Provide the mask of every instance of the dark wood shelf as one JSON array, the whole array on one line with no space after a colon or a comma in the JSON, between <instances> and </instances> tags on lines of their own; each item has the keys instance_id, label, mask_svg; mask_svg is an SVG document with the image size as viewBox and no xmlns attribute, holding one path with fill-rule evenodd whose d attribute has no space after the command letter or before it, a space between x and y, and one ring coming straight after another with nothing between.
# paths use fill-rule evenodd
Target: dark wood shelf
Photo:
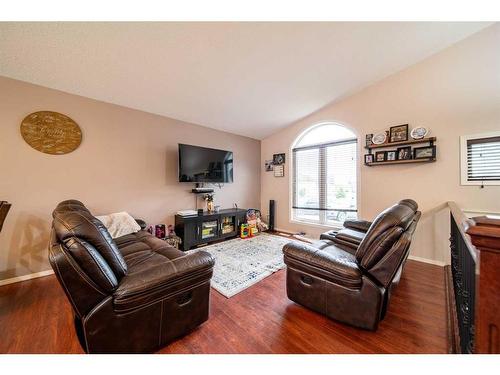
<instances>
[{"instance_id":1,"label":"dark wood shelf","mask_svg":"<svg viewBox=\"0 0 500 375\"><path fill-rule=\"evenodd\" d=\"M401 146L417 144L424 143L429 143L427 142L433 143L436 141L436 137L427 137L421 139L415 140L411 140L396 142L380 144L381 145L376 145L374 144L369 146L365 146L365 149L389 148L390 148L394 146Z\"/></svg>"},{"instance_id":2,"label":"dark wood shelf","mask_svg":"<svg viewBox=\"0 0 500 375\"><path fill-rule=\"evenodd\" d=\"M434 162L437 160L434 158L421 158L417 159L399 160L386 161L380 162L365 163L366 166L377 166L381 165L398 164L418 163L429 162Z\"/></svg>"}]
</instances>

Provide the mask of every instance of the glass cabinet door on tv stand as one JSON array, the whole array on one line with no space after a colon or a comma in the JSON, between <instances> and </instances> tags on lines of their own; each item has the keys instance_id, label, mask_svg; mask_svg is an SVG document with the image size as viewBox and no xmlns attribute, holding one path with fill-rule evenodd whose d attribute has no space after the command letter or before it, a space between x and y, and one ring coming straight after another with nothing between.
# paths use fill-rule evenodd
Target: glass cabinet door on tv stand
<instances>
[{"instance_id":1,"label":"glass cabinet door on tv stand","mask_svg":"<svg viewBox=\"0 0 500 375\"><path fill-rule=\"evenodd\" d=\"M220 232L222 237L233 236L236 234L238 228L238 224L236 215L222 215L221 218L220 228Z\"/></svg>"},{"instance_id":2,"label":"glass cabinet door on tv stand","mask_svg":"<svg viewBox=\"0 0 500 375\"><path fill-rule=\"evenodd\" d=\"M200 224L199 233L199 237L201 241L208 240L218 237L219 237L219 230L218 232L219 224L219 220L215 219L213 220L202 221Z\"/></svg>"}]
</instances>

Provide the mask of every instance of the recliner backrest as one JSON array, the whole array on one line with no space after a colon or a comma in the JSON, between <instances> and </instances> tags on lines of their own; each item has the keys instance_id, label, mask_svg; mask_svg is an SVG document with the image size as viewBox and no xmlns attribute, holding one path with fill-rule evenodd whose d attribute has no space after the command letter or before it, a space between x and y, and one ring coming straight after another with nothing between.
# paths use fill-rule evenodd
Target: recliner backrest
<instances>
[{"instance_id":1,"label":"recliner backrest","mask_svg":"<svg viewBox=\"0 0 500 375\"><path fill-rule=\"evenodd\" d=\"M120 280L127 272L127 266L120 251L104 225L96 218L91 213L81 202L74 200L69 200L60 203L53 212L53 227L59 241L64 244L65 248L71 255L86 274L100 287L107 292L111 291L116 288Z\"/></svg>"},{"instance_id":2,"label":"recliner backrest","mask_svg":"<svg viewBox=\"0 0 500 375\"><path fill-rule=\"evenodd\" d=\"M401 254L408 249L411 235L402 237L414 222L418 206L416 202L409 199L405 199L385 210L376 217L358 248L356 255L356 259L361 268L375 278L382 284L386 283L386 278L382 273L392 274L396 272L401 262L394 262L385 263L383 268L384 272L380 272L380 267L377 268L378 263L383 260L387 260L386 254L397 254L390 259L401 259ZM376 268L379 272L372 272Z\"/></svg>"}]
</instances>

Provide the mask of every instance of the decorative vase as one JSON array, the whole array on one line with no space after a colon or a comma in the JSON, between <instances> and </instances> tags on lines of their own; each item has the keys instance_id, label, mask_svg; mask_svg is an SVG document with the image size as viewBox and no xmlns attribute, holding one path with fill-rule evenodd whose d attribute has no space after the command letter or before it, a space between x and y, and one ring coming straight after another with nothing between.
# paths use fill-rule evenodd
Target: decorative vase
<instances>
[{"instance_id":1,"label":"decorative vase","mask_svg":"<svg viewBox=\"0 0 500 375\"><path fill-rule=\"evenodd\" d=\"M213 212L214 210L214 202L212 201L207 201L207 211L209 212Z\"/></svg>"}]
</instances>

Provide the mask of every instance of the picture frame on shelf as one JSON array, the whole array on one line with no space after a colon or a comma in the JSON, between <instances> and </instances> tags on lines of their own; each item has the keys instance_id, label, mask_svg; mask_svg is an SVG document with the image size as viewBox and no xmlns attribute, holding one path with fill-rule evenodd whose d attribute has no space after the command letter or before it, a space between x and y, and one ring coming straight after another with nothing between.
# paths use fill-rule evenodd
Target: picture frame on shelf
<instances>
[{"instance_id":1,"label":"picture frame on shelf","mask_svg":"<svg viewBox=\"0 0 500 375\"><path fill-rule=\"evenodd\" d=\"M391 150L386 152L386 161L396 161L397 159L397 151L395 150Z\"/></svg>"},{"instance_id":2,"label":"picture frame on shelf","mask_svg":"<svg viewBox=\"0 0 500 375\"><path fill-rule=\"evenodd\" d=\"M404 146L406 147L401 147L397 148L397 160L411 160L412 158L412 150L411 146Z\"/></svg>"},{"instance_id":3,"label":"picture frame on shelf","mask_svg":"<svg viewBox=\"0 0 500 375\"><path fill-rule=\"evenodd\" d=\"M374 162L374 155L372 154L365 154L364 156L364 160L365 164L369 164Z\"/></svg>"},{"instance_id":4,"label":"picture frame on shelf","mask_svg":"<svg viewBox=\"0 0 500 375\"><path fill-rule=\"evenodd\" d=\"M368 147L373 145L372 137L373 139L373 134L367 134L366 137L366 146Z\"/></svg>"},{"instance_id":5,"label":"picture frame on shelf","mask_svg":"<svg viewBox=\"0 0 500 375\"><path fill-rule=\"evenodd\" d=\"M382 162L386 161L387 152L385 151L379 151L375 153L375 161L378 162Z\"/></svg>"},{"instance_id":6,"label":"picture frame on shelf","mask_svg":"<svg viewBox=\"0 0 500 375\"><path fill-rule=\"evenodd\" d=\"M413 159L434 159L436 156L436 146L427 146L425 147L418 147L413 149Z\"/></svg>"},{"instance_id":7,"label":"picture frame on shelf","mask_svg":"<svg viewBox=\"0 0 500 375\"><path fill-rule=\"evenodd\" d=\"M408 140L408 133L409 125L407 124L402 124L404 125L399 125L391 127L390 128L389 143L409 141Z\"/></svg>"}]
</instances>

